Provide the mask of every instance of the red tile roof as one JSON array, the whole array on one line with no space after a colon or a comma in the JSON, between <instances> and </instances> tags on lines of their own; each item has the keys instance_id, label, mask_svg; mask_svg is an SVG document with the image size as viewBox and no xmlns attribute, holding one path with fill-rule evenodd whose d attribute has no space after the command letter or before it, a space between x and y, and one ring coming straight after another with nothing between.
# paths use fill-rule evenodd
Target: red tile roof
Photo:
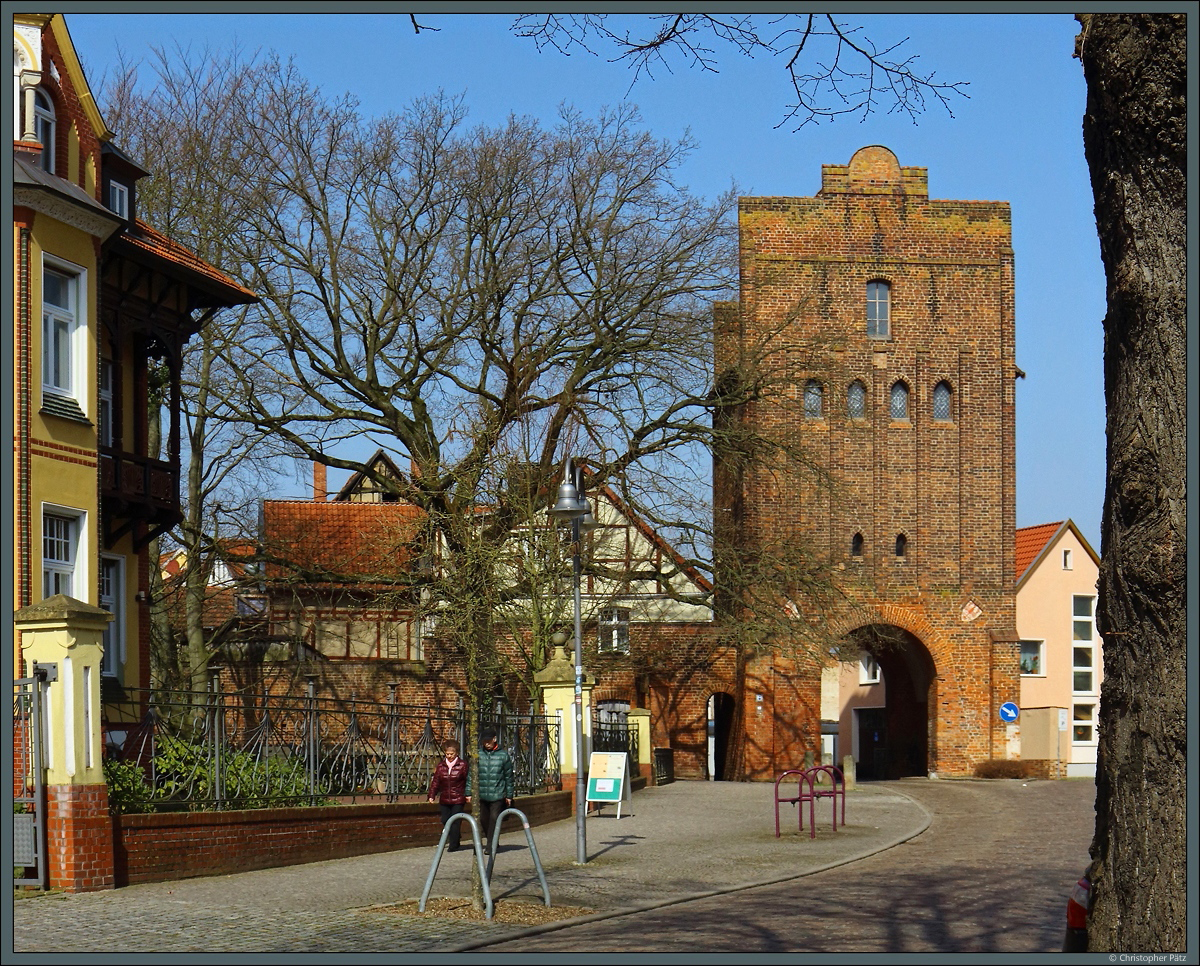
<instances>
[{"instance_id":1,"label":"red tile roof","mask_svg":"<svg viewBox=\"0 0 1200 966\"><path fill-rule=\"evenodd\" d=\"M1018 528L1015 532L1015 561L1016 577L1018 581L1024 576L1026 571L1042 552L1050 541L1064 525L1065 520L1023 528Z\"/></svg>"},{"instance_id":2,"label":"red tile roof","mask_svg":"<svg viewBox=\"0 0 1200 966\"><path fill-rule=\"evenodd\" d=\"M135 219L135 228L125 234L124 240L133 246L178 265L204 278L219 287L231 290L242 297L231 299L231 304L260 301L257 295L199 257L182 245L173 241L140 219Z\"/></svg>"},{"instance_id":3,"label":"red tile roof","mask_svg":"<svg viewBox=\"0 0 1200 966\"><path fill-rule=\"evenodd\" d=\"M263 548L267 556L289 561L313 576L327 575L331 578L374 578L384 581L411 573L414 557L412 544L424 518L424 512L412 504L309 501L265 501L263 505ZM269 562L265 570L269 577L284 577L290 569L281 563Z\"/></svg>"}]
</instances>

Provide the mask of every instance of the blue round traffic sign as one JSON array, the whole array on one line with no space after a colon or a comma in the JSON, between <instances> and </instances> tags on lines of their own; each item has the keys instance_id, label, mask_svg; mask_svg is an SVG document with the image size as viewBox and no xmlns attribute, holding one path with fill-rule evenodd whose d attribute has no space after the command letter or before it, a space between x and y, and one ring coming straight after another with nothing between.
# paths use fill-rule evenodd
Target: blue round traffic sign
<instances>
[{"instance_id":1,"label":"blue round traffic sign","mask_svg":"<svg viewBox=\"0 0 1200 966\"><path fill-rule=\"evenodd\" d=\"M1014 702L1009 701L1002 704L999 709L999 715L1002 721L1009 722L1016 721L1019 715L1019 710L1018 705Z\"/></svg>"}]
</instances>

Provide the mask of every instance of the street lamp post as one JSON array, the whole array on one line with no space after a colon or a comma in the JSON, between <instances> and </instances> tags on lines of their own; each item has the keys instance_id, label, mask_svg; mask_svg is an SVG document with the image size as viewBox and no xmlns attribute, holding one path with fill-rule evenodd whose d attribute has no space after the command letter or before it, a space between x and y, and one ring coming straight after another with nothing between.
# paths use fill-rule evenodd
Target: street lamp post
<instances>
[{"instance_id":1,"label":"street lamp post","mask_svg":"<svg viewBox=\"0 0 1200 966\"><path fill-rule=\"evenodd\" d=\"M575 678L574 699L575 723L577 864L587 864L585 820L586 816L586 789L584 775L585 744L583 726L583 703L582 690L583 678L581 612L581 532L595 527L588 502L583 496L582 475L578 468L573 469L572 461L568 459L563 481L559 488L557 501L549 511L550 515L561 524L569 523L571 528L573 560L574 636L574 672Z\"/></svg>"}]
</instances>

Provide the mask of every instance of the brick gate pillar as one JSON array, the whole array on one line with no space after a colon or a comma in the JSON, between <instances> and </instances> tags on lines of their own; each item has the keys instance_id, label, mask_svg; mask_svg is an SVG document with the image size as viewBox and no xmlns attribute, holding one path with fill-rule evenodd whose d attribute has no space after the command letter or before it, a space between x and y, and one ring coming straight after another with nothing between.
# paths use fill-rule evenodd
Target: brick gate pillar
<instances>
[{"instance_id":1,"label":"brick gate pillar","mask_svg":"<svg viewBox=\"0 0 1200 966\"><path fill-rule=\"evenodd\" d=\"M44 703L43 744L45 769L48 886L72 893L114 888L113 828L102 764L100 682L103 630L113 616L102 609L64 595L57 595L16 611L13 622L22 635L23 655L31 671L34 663L48 670L48 685Z\"/></svg>"}]
</instances>

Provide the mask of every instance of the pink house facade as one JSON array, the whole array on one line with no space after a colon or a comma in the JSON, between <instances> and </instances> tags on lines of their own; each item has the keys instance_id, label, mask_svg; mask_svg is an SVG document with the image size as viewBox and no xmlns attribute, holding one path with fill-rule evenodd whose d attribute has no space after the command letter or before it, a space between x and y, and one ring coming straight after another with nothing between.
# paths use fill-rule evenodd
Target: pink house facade
<instances>
[{"instance_id":1,"label":"pink house facade","mask_svg":"<svg viewBox=\"0 0 1200 966\"><path fill-rule=\"evenodd\" d=\"M1099 557L1070 519L1016 530L1016 610L1021 652L1021 758L1046 762L1048 772L1067 777L1095 776L1100 696L1103 675L1102 642L1096 628Z\"/></svg>"}]
</instances>

